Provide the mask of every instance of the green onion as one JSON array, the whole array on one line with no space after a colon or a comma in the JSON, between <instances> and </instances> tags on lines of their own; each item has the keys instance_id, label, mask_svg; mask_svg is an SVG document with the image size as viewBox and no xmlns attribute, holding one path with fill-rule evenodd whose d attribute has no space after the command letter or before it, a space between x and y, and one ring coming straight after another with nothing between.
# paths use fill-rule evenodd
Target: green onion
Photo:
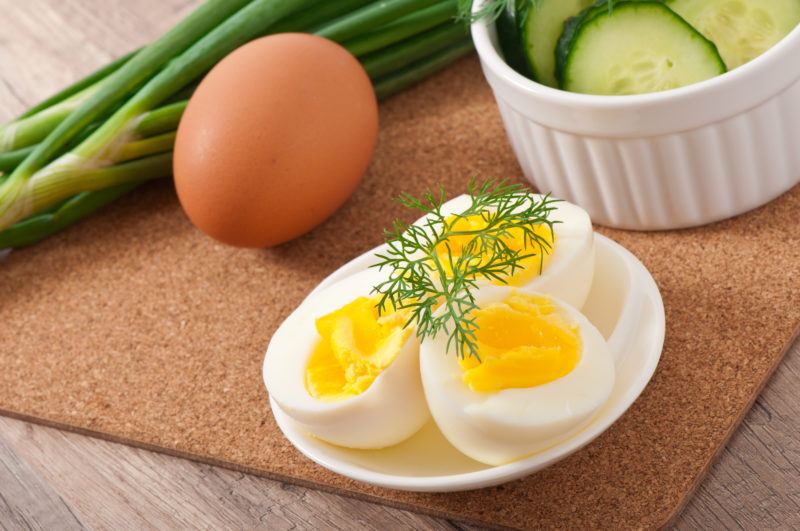
<instances>
[{"instance_id":1,"label":"green onion","mask_svg":"<svg viewBox=\"0 0 800 531\"><path fill-rule=\"evenodd\" d=\"M270 29L269 33L300 32L310 32L314 28L324 24L328 21L333 20L346 15L374 1L375 0L328 0L312 9L308 9L291 16L280 22Z\"/></svg>"},{"instance_id":2,"label":"green onion","mask_svg":"<svg viewBox=\"0 0 800 531\"><path fill-rule=\"evenodd\" d=\"M117 59L86 77L29 109L18 118L18 120L29 117L55 105L106 78L126 63L138 50Z\"/></svg>"},{"instance_id":3,"label":"green onion","mask_svg":"<svg viewBox=\"0 0 800 531\"><path fill-rule=\"evenodd\" d=\"M5 184L9 184L16 179L26 179L45 165L56 152L105 111L113 107L120 98L134 90L168 63L179 53L217 26L243 6L247 4L249 0L208 0L157 41L138 52L118 70L112 74L108 81L54 130L15 171ZM9 216L0 214L0 227L4 227L7 222L2 222ZM0 205L4 194L0 189Z\"/></svg>"},{"instance_id":4,"label":"green onion","mask_svg":"<svg viewBox=\"0 0 800 531\"><path fill-rule=\"evenodd\" d=\"M52 213L40 214L13 226L0 234L0 249L11 248L19 248L35 244L52 235L85 218L139 186L143 181L136 181L95 192L84 192L73 197Z\"/></svg>"},{"instance_id":5,"label":"green onion","mask_svg":"<svg viewBox=\"0 0 800 531\"><path fill-rule=\"evenodd\" d=\"M435 4L439 0L381 0L364 7L357 11L313 30L312 33L338 42L343 42L358 36L384 24L388 23L399 17L412 13L416 10L425 8Z\"/></svg>"},{"instance_id":6,"label":"green onion","mask_svg":"<svg viewBox=\"0 0 800 531\"><path fill-rule=\"evenodd\" d=\"M447 0L405 16L397 20L361 36L346 42L344 45L353 55L360 56L370 53L423 32L448 21L453 21L457 14L457 6L452 0ZM458 24L447 24L454 27Z\"/></svg>"},{"instance_id":7,"label":"green onion","mask_svg":"<svg viewBox=\"0 0 800 531\"><path fill-rule=\"evenodd\" d=\"M375 91L379 98L386 98L413 85L448 66L468 53L473 49L471 41L467 40L463 42L415 63L399 72L378 80L375 84Z\"/></svg>"},{"instance_id":8,"label":"green onion","mask_svg":"<svg viewBox=\"0 0 800 531\"><path fill-rule=\"evenodd\" d=\"M362 62L370 77L375 79L404 67L434 52L457 43L467 35L467 28L460 24L445 24L436 28L373 54L368 54L362 58ZM133 129L134 134L142 139L175 131L188 102L184 100L163 106L143 114ZM17 150L0 154L0 172L12 171L34 148L30 146ZM344 45L350 50L350 44Z\"/></svg>"},{"instance_id":9,"label":"green onion","mask_svg":"<svg viewBox=\"0 0 800 531\"><path fill-rule=\"evenodd\" d=\"M88 76L31 108L13 121L0 127L0 156L4 153L19 150L37 144L47 137L52 131L56 127L84 102L93 93L97 91L102 83L130 59L137 52L131 52Z\"/></svg>"},{"instance_id":10,"label":"green onion","mask_svg":"<svg viewBox=\"0 0 800 531\"><path fill-rule=\"evenodd\" d=\"M0 173L13 171L33 150L36 146L29 146L18 150L0 153ZM0 176L0 183L4 179Z\"/></svg>"},{"instance_id":11,"label":"green onion","mask_svg":"<svg viewBox=\"0 0 800 531\"><path fill-rule=\"evenodd\" d=\"M91 171L91 179L96 182L115 182L122 183L98 191L84 192L73 197L52 211L36 215L0 233L0 249L22 247L34 244L88 216L132 190L148 180L167 176L171 174L172 159L171 154L164 154L133 162Z\"/></svg>"},{"instance_id":12,"label":"green onion","mask_svg":"<svg viewBox=\"0 0 800 531\"><path fill-rule=\"evenodd\" d=\"M49 135L51 131L67 118L75 110L95 92L99 89L99 85L92 85L35 114L21 118L0 128L0 153L3 153L16 150L39 143Z\"/></svg>"},{"instance_id":13,"label":"green onion","mask_svg":"<svg viewBox=\"0 0 800 531\"><path fill-rule=\"evenodd\" d=\"M466 41L468 37L466 27L459 24L446 24L423 34L414 39L407 40L363 58L363 65L372 79L376 79L401 69L417 61L458 43Z\"/></svg>"},{"instance_id":14,"label":"green onion","mask_svg":"<svg viewBox=\"0 0 800 531\"><path fill-rule=\"evenodd\" d=\"M132 160L155 154L172 151L175 142L176 132L164 133L164 134L127 143L121 147L116 158L119 162Z\"/></svg>"},{"instance_id":15,"label":"green onion","mask_svg":"<svg viewBox=\"0 0 800 531\"><path fill-rule=\"evenodd\" d=\"M172 60L132 97L91 136L71 152L82 158L91 158L102 152L109 143L114 142L119 135L124 134L126 125L140 114L149 110L166 100L170 95L184 87L209 69L231 51L261 34L265 29L282 18L300 9L309 7L316 0L253 0L250 4L220 24L180 55Z\"/></svg>"},{"instance_id":16,"label":"green onion","mask_svg":"<svg viewBox=\"0 0 800 531\"><path fill-rule=\"evenodd\" d=\"M159 168L167 167L166 160L171 161L172 152L156 155L152 158L139 159L119 165L87 169L82 167L75 167L68 164L54 164L48 167L48 173L41 174L44 178L34 178L27 182L28 202L29 206L33 212L40 212L76 194L72 193L64 193L65 190L95 191L133 181L140 180L140 171L146 173L151 170L151 164L157 164ZM169 174L169 167L167 171L156 176L165 176ZM59 197L60 201L53 201L53 197Z\"/></svg>"},{"instance_id":17,"label":"green onion","mask_svg":"<svg viewBox=\"0 0 800 531\"><path fill-rule=\"evenodd\" d=\"M278 31L306 31L316 26L316 33L341 43L362 61L381 99L415 83L456 60L472 48L464 24L451 21L456 13L457 0L209 0L161 39L118 60L34 107L8 126L0 129L0 145L6 139L5 151L0 152L0 186L0 248L29 245L86 216L133 188L142 180L168 175L176 128L200 77L229 52L253 38Z\"/></svg>"},{"instance_id":18,"label":"green onion","mask_svg":"<svg viewBox=\"0 0 800 531\"><path fill-rule=\"evenodd\" d=\"M48 99L29 110L15 121L0 128L0 154L17 150L40 142L94 92L98 90L101 83L131 59L138 51L126 55ZM338 17L364 6L372 0L340 0L333 2L325 2L312 9L307 9L279 23L271 32L294 31L306 30L327 20Z\"/></svg>"},{"instance_id":19,"label":"green onion","mask_svg":"<svg viewBox=\"0 0 800 531\"><path fill-rule=\"evenodd\" d=\"M246 3L241 0L208 0L163 37L137 54L119 70L91 97L65 120L23 161L0 187L0 231L31 214L87 189L79 179L65 178L84 166L91 167L114 155L114 146L119 144L128 124L140 114L157 105L188 84L234 49L257 36L267 27L293 12L312 5L314 0L254 0L230 17L232 9ZM125 93L152 74L156 75L82 143L46 167L47 161L96 116L113 105L120 93Z\"/></svg>"},{"instance_id":20,"label":"green onion","mask_svg":"<svg viewBox=\"0 0 800 531\"><path fill-rule=\"evenodd\" d=\"M175 130L189 101L180 101L175 103L159 108L144 114L134 129L135 133L140 136L145 137L151 136Z\"/></svg>"}]
</instances>

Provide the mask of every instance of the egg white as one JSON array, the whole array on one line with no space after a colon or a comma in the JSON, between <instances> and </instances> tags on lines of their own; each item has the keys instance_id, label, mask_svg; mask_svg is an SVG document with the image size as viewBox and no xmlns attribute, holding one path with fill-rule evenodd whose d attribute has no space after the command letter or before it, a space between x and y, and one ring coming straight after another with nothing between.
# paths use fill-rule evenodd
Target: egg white
<instances>
[{"instance_id":1,"label":"egg white","mask_svg":"<svg viewBox=\"0 0 800 531\"><path fill-rule=\"evenodd\" d=\"M590 218L586 211L574 204L564 201L553 202L554 209L551 214L551 220L558 222L554 227L555 243L541 274L518 286L554 296L579 309L583 307L588 297L593 280L595 263L594 232ZM445 203L442 207L442 214L447 215L458 214L470 207L472 199L468 194L464 194ZM531 194L535 201L539 201L544 197L537 194ZM416 221L418 225L423 226L426 216ZM478 284L488 284L488 281L482 281Z\"/></svg>"},{"instance_id":2,"label":"egg white","mask_svg":"<svg viewBox=\"0 0 800 531\"><path fill-rule=\"evenodd\" d=\"M463 372L454 353L446 352L447 334L439 334L436 338L423 342L420 352L420 365L423 385L428 405L434 420L449 442L461 452L478 461L491 465L501 465L544 450L569 438L582 429L610 396L614 384L615 372L613 359L603 336L579 311L563 302L550 297L567 321L576 324L579 328L582 347L580 358L575 368L565 376L545 384L527 388L515 388L494 392L474 392L462 381ZM510 287L487 286L479 291L476 298L479 306L504 300L516 289ZM535 293L527 288L516 290L521 293Z\"/></svg>"},{"instance_id":3,"label":"egg white","mask_svg":"<svg viewBox=\"0 0 800 531\"><path fill-rule=\"evenodd\" d=\"M373 287L386 277L376 270L367 270L347 278L318 293L313 294L293 313L286 319L273 336L268 347L265 365L265 380L268 392L283 412L318 438L336 445L360 449L378 449L396 444L415 434L430 417L420 379L418 338L412 332L395 360L381 372L364 392L356 396L332 403L320 401L309 394L305 384L306 370L310 356L320 338L315 327L316 319L335 311L360 296L369 296Z\"/></svg>"}]
</instances>

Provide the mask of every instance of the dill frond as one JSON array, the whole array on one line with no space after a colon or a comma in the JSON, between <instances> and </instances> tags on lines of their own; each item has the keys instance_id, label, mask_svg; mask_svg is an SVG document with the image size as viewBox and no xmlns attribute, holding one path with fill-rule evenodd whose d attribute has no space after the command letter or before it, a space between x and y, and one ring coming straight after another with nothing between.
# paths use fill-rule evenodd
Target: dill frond
<instances>
[{"instance_id":1,"label":"dill frond","mask_svg":"<svg viewBox=\"0 0 800 531\"><path fill-rule=\"evenodd\" d=\"M436 192L428 191L420 198L404 193L398 200L406 207L421 212L424 216L420 223L408 225L395 221L392 229L385 231L387 250L377 256L379 261L374 267L390 270L388 279L374 287L373 292L379 294L378 309L382 314L389 308L411 310L406 326L414 325L421 342L443 331L448 334L447 350L454 348L459 357L473 356L479 359L475 333L478 327L470 315L477 307L474 294L480 280L503 283L521 269L523 260L538 256L540 272L552 244L535 231L536 225L547 225L552 232L555 223L550 217L557 201L547 195L537 199L521 185L490 180L478 185L473 180L467 188L472 202L467 209L451 216L442 212L446 192L441 188ZM481 215L484 226L478 229L464 229L457 220ZM513 249L507 243L513 239L512 232L523 235L523 250ZM449 239L457 236L466 242L457 254L452 251Z\"/></svg>"}]
</instances>

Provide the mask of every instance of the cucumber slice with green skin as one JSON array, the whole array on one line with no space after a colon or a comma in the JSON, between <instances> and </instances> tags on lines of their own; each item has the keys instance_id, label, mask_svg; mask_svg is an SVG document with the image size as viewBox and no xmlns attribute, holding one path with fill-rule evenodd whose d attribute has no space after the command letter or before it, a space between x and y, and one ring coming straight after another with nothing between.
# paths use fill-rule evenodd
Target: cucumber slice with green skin
<instances>
[{"instance_id":1,"label":"cucumber slice with green skin","mask_svg":"<svg viewBox=\"0 0 800 531\"><path fill-rule=\"evenodd\" d=\"M628 95L663 91L695 83L725 73L726 67L715 45L660 1L624 1L616 3L612 12L604 10L593 15L579 24L571 41L563 72L563 89L574 92L604 95Z\"/></svg>"},{"instance_id":2,"label":"cucumber slice with green skin","mask_svg":"<svg viewBox=\"0 0 800 531\"><path fill-rule=\"evenodd\" d=\"M589 6L593 4L594 0L527 0L527 4L520 29L524 46L525 55L534 80L543 84L553 87L558 87L556 72L556 45L568 19L576 15Z\"/></svg>"},{"instance_id":3,"label":"cucumber slice with green skin","mask_svg":"<svg viewBox=\"0 0 800 531\"><path fill-rule=\"evenodd\" d=\"M555 53L556 59L556 76L559 87L563 87L563 73L569 51L572 45L572 40L579 27L599 14L604 13L612 13L614 5L622 0L596 0L595 2L576 15L568 18L564 24L564 29L558 40ZM625 1L655 1L653 0L623 0ZM659 2L664 0L654 0Z\"/></svg>"},{"instance_id":4,"label":"cucumber slice with green skin","mask_svg":"<svg viewBox=\"0 0 800 531\"><path fill-rule=\"evenodd\" d=\"M800 22L800 0L668 0L667 5L686 20L706 37L715 43L728 68L733 69L746 63L765 52L793 30Z\"/></svg>"},{"instance_id":5,"label":"cucumber slice with green skin","mask_svg":"<svg viewBox=\"0 0 800 531\"><path fill-rule=\"evenodd\" d=\"M555 76L559 87L563 87L563 75L566 62L573 39L580 26L604 10L608 11L608 4L606 0L597 0L594 4L575 15L567 19L564 24L563 30L557 42L555 52Z\"/></svg>"},{"instance_id":6,"label":"cucumber slice with green skin","mask_svg":"<svg viewBox=\"0 0 800 531\"><path fill-rule=\"evenodd\" d=\"M516 0L512 2L507 2L496 22L498 38L502 53L508 65L521 74L532 79L532 73L530 70L527 59L524 52L520 29L520 26L523 15L523 10L526 0Z\"/></svg>"}]
</instances>

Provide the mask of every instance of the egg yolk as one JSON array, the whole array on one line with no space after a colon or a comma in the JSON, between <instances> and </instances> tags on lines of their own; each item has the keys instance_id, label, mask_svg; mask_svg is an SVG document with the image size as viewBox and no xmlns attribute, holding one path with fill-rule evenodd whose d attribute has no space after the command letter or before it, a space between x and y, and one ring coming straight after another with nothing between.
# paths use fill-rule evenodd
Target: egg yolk
<instances>
[{"instance_id":1,"label":"egg yolk","mask_svg":"<svg viewBox=\"0 0 800 531\"><path fill-rule=\"evenodd\" d=\"M328 402L333 402L359 395L369 388L377 376L393 362L400 352L413 329L404 327L408 317L405 312L385 312L379 316L376 298L360 297L339 309L318 319L315 324L320 339L311 355L306 371L306 389L312 397Z\"/></svg>"},{"instance_id":2,"label":"egg yolk","mask_svg":"<svg viewBox=\"0 0 800 531\"><path fill-rule=\"evenodd\" d=\"M525 231L520 228L511 229L507 236L500 238L511 250L533 255L519 261L518 266L513 275L506 279L506 284L514 286L522 285L539 275L541 271L548 263L555 244L555 237L551 228L547 225L540 224L531 226L532 231L546 244L540 249L539 245L533 244L525 239ZM455 234L449 237L446 241L439 244L436 249L437 256L447 273L452 273L450 266L450 255L455 262L462 253L464 249L475 237L476 233L481 231L487 227L487 219L481 214L467 216L450 216L445 221L451 231L464 234ZM484 263L488 262L490 255L490 250L486 249L482 254L480 261ZM493 284L504 284L496 280Z\"/></svg>"},{"instance_id":3,"label":"egg yolk","mask_svg":"<svg viewBox=\"0 0 800 531\"><path fill-rule=\"evenodd\" d=\"M494 392L511 388L524 388L538 386L565 376L573 370L579 361L581 348L580 334L577 326L566 321L549 298L515 293L502 302L489 304L473 313L477 327L476 340L480 361L470 355L459 361L463 372L463 380L474 392Z\"/></svg>"}]
</instances>

